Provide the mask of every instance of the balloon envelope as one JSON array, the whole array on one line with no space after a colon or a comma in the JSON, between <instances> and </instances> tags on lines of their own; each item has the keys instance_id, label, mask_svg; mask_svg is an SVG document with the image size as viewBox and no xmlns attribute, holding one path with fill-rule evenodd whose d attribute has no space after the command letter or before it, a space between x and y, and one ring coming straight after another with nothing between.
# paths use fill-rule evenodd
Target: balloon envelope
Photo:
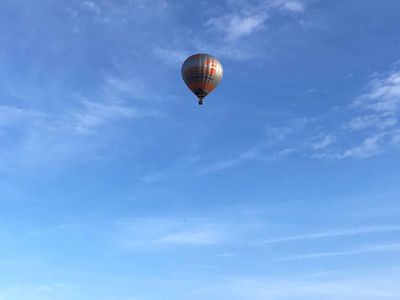
<instances>
[{"instance_id":1,"label":"balloon envelope","mask_svg":"<svg viewBox=\"0 0 400 300\"><path fill-rule=\"evenodd\" d=\"M184 62L181 69L182 77L184 81L191 91L197 96L199 100L199 104L203 104L202 103L203 98L213 91L222 79L223 71L221 63L214 57L210 55L206 54L196 54L187 58Z\"/></svg>"}]
</instances>

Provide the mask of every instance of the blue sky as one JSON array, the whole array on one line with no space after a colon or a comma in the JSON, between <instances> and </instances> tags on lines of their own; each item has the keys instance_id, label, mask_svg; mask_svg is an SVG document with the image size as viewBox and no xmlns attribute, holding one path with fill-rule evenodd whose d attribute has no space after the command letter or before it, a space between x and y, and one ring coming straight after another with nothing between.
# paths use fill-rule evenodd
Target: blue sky
<instances>
[{"instance_id":1,"label":"blue sky","mask_svg":"<svg viewBox=\"0 0 400 300\"><path fill-rule=\"evenodd\" d=\"M340 300L400 299L400 171L400 77L399 2L394 0L377 1L259 0L194 1L160 0L37 1L1 0L0 28L0 300L57 300L72 299L127 300L182 299L281 300ZM180 66L187 55L204 51L219 58L224 68L224 78L219 86L200 107L181 79Z\"/></svg>"}]
</instances>

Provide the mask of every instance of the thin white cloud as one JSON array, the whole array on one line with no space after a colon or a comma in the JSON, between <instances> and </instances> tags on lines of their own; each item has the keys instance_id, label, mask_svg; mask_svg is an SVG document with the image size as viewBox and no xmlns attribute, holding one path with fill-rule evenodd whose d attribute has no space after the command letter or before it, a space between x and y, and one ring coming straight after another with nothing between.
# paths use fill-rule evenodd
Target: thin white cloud
<instances>
[{"instance_id":1,"label":"thin white cloud","mask_svg":"<svg viewBox=\"0 0 400 300\"><path fill-rule=\"evenodd\" d=\"M316 152L311 154L312 157L327 159L366 159L389 152L390 150L397 149L397 135L399 131L400 95L400 71L396 70L385 74L375 74L373 79L368 82L366 86L366 92L354 100L351 105L354 116L342 124L335 133L336 141L334 144L327 140L327 145L320 149L313 148ZM329 132L322 134L328 136L333 136Z\"/></svg>"},{"instance_id":2,"label":"thin white cloud","mask_svg":"<svg viewBox=\"0 0 400 300\"><path fill-rule=\"evenodd\" d=\"M23 171L56 162L65 161L66 158L77 159L91 159L100 157L99 150L106 148L107 140L91 140L89 144L83 135L97 133L100 128L104 130L107 126L111 130L113 124L125 120L144 118L155 118L159 117L158 111L149 108L124 105L112 102L95 102L83 100L80 106L61 113L51 112L45 112L4 105L0 106L0 137L3 146L0 150L1 158L1 168L14 171ZM10 136L10 128L15 131Z\"/></svg>"},{"instance_id":3,"label":"thin white cloud","mask_svg":"<svg viewBox=\"0 0 400 300\"><path fill-rule=\"evenodd\" d=\"M220 253L212 255L211 258L231 258L236 256L236 254L234 253L224 252L226 253Z\"/></svg>"},{"instance_id":4,"label":"thin white cloud","mask_svg":"<svg viewBox=\"0 0 400 300\"><path fill-rule=\"evenodd\" d=\"M33 300L40 299L46 300L55 299L67 299L76 296L76 294L80 289L80 285L78 282L74 283L68 282L58 282L54 281L50 282L39 282L41 281L30 284L26 283L15 284L11 285L10 283L1 286L0 291L1 299L35 299Z\"/></svg>"},{"instance_id":5,"label":"thin white cloud","mask_svg":"<svg viewBox=\"0 0 400 300\"><path fill-rule=\"evenodd\" d=\"M392 226L383 226L367 227L355 228L336 230L326 231L308 234L297 235L291 236L287 236L265 240L257 243L258 244L267 244L287 242L302 240L309 240L330 238L350 236L357 235L361 235L373 233L380 233L389 232L400 231L400 226L396 225Z\"/></svg>"},{"instance_id":6,"label":"thin white cloud","mask_svg":"<svg viewBox=\"0 0 400 300\"><path fill-rule=\"evenodd\" d=\"M236 14L232 14L218 18L214 18L210 19L207 23L211 28L215 27L217 29L224 32L226 39L230 41L234 41L240 38L248 36L257 31L261 29L264 23L267 18L267 15L254 14L245 16L241 16Z\"/></svg>"},{"instance_id":7,"label":"thin white cloud","mask_svg":"<svg viewBox=\"0 0 400 300\"><path fill-rule=\"evenodd\" d=\"M202 288L197 288L198 294L208 299L219 299L228 298L234 300L262 300L266 299L283 300L335 299L348 300L374 300L378 299L393 300L399 299L400 295L400 289L397 283L399 276L398 272L389 270L381 270L372 274L339 274L335 275L329 274L323 277L304 274L301 279L294 276L288 275L283 278L277 276L273 277L245 277L235 276L219 278L214 277L211 282L202 282ZM194 284L187 283L190 288Z\"/></svg>"},{"instance_id":8,"label":"thin white cloud","mask_svg":"<svg viewBox=\"0 0 400 300\"><path fill-rule=\"evenodd\" d=\"M151 172L145 175L140 178L143 182L148 183L154 183L173 178L176 178L176 176L183 176L186 178L192 174L191 168L195 167L199 162L201 157L198 155L190 155L192 156L185 157L181 159L176 161L170 168L162 170L156 171Z\"/></svg>"},{"instance_id":9,"label":"thin white cloud","mask_svg":"<svg viewBox=\"0 0 400 300\"><path fill-rule=\"evenodd\" d=\"M198 170L193 174L199 176L211 173L218 172L231 168L246 162L255 161L271 162L280 160L285 158L295 153L297 150L290 148L286 148L275 150L271 150L265 149L268 147L263 147L255 147L239 154L231 158L217 160L213 162L201 165L199 163Z\"/></svg>"},{"instance_id":10,"label":"thin white cloud","mask_svg":"<svg viewBox=\"0 0 400 300\"><path fill-rule=\"evenodd\" d=\"M283 11L285 11L293 13L300 13L305 11L306 9L305 5L303 1L293 0L275 0L277 1L273 1L273 4Z\"/></svg>"},{"instance_id":11,"label":"thin white cloud","mask_svg":"<svg viewBox=\"0 0 400 300\"><path fill-rule=\"evenodd\" d=\"M193 245L212 245L221 243L221 236L217 233L213 231L209 230L198 230L196 231L187 231L172 233L167 234L154 241L154 243L167 244L172 244Z\"/></svg>"},{"instance_id":12,"label":"thin white cloud","mask_svg":"<svg viewBox=\"0 0 400 300\"><path fill-rule=\"evenodd\" d=\"M113 240L118 244L131 250L152 249L159 250L168 247L173 247L181 245L192 246L202 246L225 245L244 244L250 247L255 247L272 244L322 239L341 238L351 236L388 233L400 231L400 225L384 226L369 226L357 228L341 229L305 234L266 239L261 238L263 232L269 231L267 224L256 222L254 219L238 223L226 218L222 221L214 219L190 218L169 218L164 217L160 218L137 218L118 220L116 223L116 234ZM360 253L365 252L383 251L390 248L385 245L377 247L368 246L354 249L326 254L327 253L306 254L306 256L327 256L351 254L355 251ZM287 259L294 259L298 256L291 256Z\"/></svg>"},{"instance_id":13,"label":"thin white cloud","mask_svg":"<svg viewBox=\"0 0 400 300\"><path fill-rule=\"evenodd\" d=\"M101 12L101 10L98 4L97 4L93 1L85 1L80 4L82 5L80 5L83 10L94 14L97 15L99 15Z\"/></svg>"},{"instance_id":14,"label":"thin white cloud","mask_svg":"<svg viewBox=\"0 0 400 300\"><path fill-rule=\"evenodd\" d=\"M154 51L155 56L161 60L165 63L169 65L176 66L180 66L183 62L188 56L188 52L174 49L169 49L157 47Z\"/></svg>"},{"instance_id":15,"label":"thin white cloud","mask_svg":"<svg viewBox=\"0 0 400 300\"><path fill-rule=\"evenodd\" d=\"M245 161L247 161L254 158L255 156L255 152L250 150L242 153L235 157L228 159L224 159L220 160L201 166L197 172L196 173L197 175L201 175L209 173L211 173L224 170L235 166Z\"/></svg>"},{"instance_id":16,"label":"thin white cloud","mask_svg":"<svg viewBox=\"0 0 400 300\"><path fill-rule=\"evenodd\" d=\"M384 244L370 245L359 247L353 249L341 251L323 252L314 253L288 256L277 258L274 260L300 260L307 259L320 258L338 256L344 256L351 255L368 253L383 252L400 252L400 243L393 243L391 244Z\"/></svg>"},{"instance_id":17,"label":"thin white cloud","mask_svg":"<svg viewBox=\"0 0 400 300\"><path fill-rule=\"evenodd\" d=\"M296 0L258 0L252 1L232 0L228 0L228 5L224 5L216 4L214 10L210 11L205 10L204 20L205 20L203 29L193 31L188 28L176 27L171 27L174 38L169 42L170 46L168 48L157 46L153 52L154 56L163 61L167 64L175 66L181 63L188 53L205 52L211 53L223 59L227 58L232 60L243 61L266 55L260 51L260 45L267 43L267 37L260 34L268 27L268 20L269 16L280 12L284 12L288 14L301 13L305 11L305 6L302 1ZM243 41L251 38L252 42ZM253 37L258 37L258 39L253 39Z\"/></svg>"},{"instance_id":18,"label":"thin white cloud","mask_svg":"<svg viewBox=\"0 0 400 300\"><path fill-rule=\"evenodd\" d=\"M395 132L394 132L392 136L390 141L392 146L396 148L400 148L400 130Z\"/></svg>"},{"instance_id":19,"label":"thin white cloud","mask_svg":"<svg viewBox=\"0 0 400 300\"><path fill-rule=\"evenodd\" d=\"M400 109L400 71L395 71L384 77L379 77L372 80L369 84L370 88L368 92L357 99L354 104L362 109L374 111L380 113L391 115L394 115L398 113Z\"/></svg>"},{"instance_id":20,"label":"thin white cloud","mask_svg":"<svg viewBox=\"0 0 400 300\"><path fill-rule=\"evenodd\" d=\"M345 124L344 127L355 131L363 130L371 128L384 129L394 127L398 122L397 118L393 116L383 116L374 114L370 114L368 115L358 116L354 118Z\"/></svg>"},{"instance_id":21,"label":"thin white cloud","mask_svg":"<svg viewBox=\"0 0 400 300\"><path fill-rule=\"evenodd\" d=\"M352 158L363 159L371 157L380 154L383 150L385 141L383 134L377 134L366 138L358 145L350 148L344 151L343 153L335 155L335 158L343 159L344 158Z\"/></svg>"},{"instance_id":22,"label":"thin white cloud","mask_svg":"<svg viewBox=\"0 0 400 300\"><path fill-rule=\"evenodd\" d=\"M210 162L205 162L200 155L190 156L179 161L169 168L163 170L152 172L143 176L141 180L146 183L153 183L167 180L178 177L181 178L183 177L188 178L205 175L206 174L222 171L236 166L247 161L258 159L265 159L265 157L261 157L258 149L254 148L242 152L237 155L234 155L230 158L216 159ZM283 156L287 153L276 153L276 157Z\"/></svg>"},{"instance_id":23,"label":"thin white cloud","mask_svg":"<svg viewBox=\"0 0 400 300\"><path fill-rule=\"evenodd\" d=\"M202 175L210 173L222 171L239 165L243 163L254 161L272 162L280 160L296 153L297 152L296 145L287 142L292 136L297 134L303 130L312 120L304 118L297 118L290 121L288 126L284 126L268 127L266 130L266 134L265 141L239 153L230 155L232 156L227 158L226 157L207 163L200 164L202 163L200 161L197 167L196 175Z\"/></svg>"},{"instance_id":24,"label":"thin white cloud","mask_svg":"<svg viewBox=\"0 0 400 300\"><path fill-rule=\"evenodd\" d=\"M109 76L105 78L104 83L102 87L106 97L114 98L120 94L124 94L132 97L136 99L146 97L146 87L143 82L136 78L123 78Z\"/></svg>"},{"instance_id":25,"label":"thin white cloud","mask_svg":"<svg viewBox=\"0 0 400 300\"><path fill-rule=\"evenodd\" d=\"M290 13L300 13L305 11L305 6L303 2L298 0L274 0L272 1L256 1L255 3L251 4L245 1L234 1L230 4L235 8L233 10L221 16L210 18L206 23L211 33L216 30L222 33L227 42L236 42L243 38L247 37L265 28L267 19L272 12L278 10Z\"/></svg>"},{"instance_id":26,"label":"thin white cloud","mask_svg":"<svg viewBox=\"0 0 400 300\"><path fill-rule=\"evenodd\" d=\"M156 117L159 115L157 112L147 109L129 106L124 106L116 104L110 104L98 103L87 101L82 101L85 108L85 112L80 112L75 114L76 120L76 126L75 124L76 133L81 134L86 134L90 133L95 129L103 126L111 121L115 121L121 119L127 119L149 117Z\"/></svg>"},{"instance_id":27,"label":"thin white cloud","mask_svg":"<svg viewBox=\"0 0 400 300\"><path fill-rule=\"evenodd\" d=\"M17 127L21 126L23 127L31 125L31 122L42 121L46 116L46 114L42 112L25 109L20 108L13 106L0 105L0 127Z\"/></svg>"},{"instance_id":28,"label":"thin white cloud","mask_svg":"<svg viewBox=\"0 0 400 300\"><path fill-rule=\"evenodd\" d=\"M326 134L324 135L320 135L313 138L312 137L311 147L315 150L321 150L326 148L334 144L336 140L336 137L330 134Z\"/></svg>"},{"instance_id":29,"label":"thin white cloud","mask_svg":"<svg viewBox=\"0 0 400 300\"><path fill-rule=\"evenodd\" d=\"M130 219L118 221L116 225L118 233L116 243L131 250L150 249L156 250L160 248L177 246L181 245L192 246L204 246L220 244L230 239L231 232L227 230L227 224L221 223L213 220L188 218L187 219L169 218L146 218L142 219Z\"/></svg>"},{"instance_id":30,"label":"thin white cloud","mask_svg":"<svg viewBox=\"0 0 400 300\"><path fill-rule=\"evenodd\" d=\"M19 171L23 172L30 168L43 164L51 160L57 156L62 157L68 152L72 155L72 151L69 147L65 147L68 140L68 127L65 122L67 118L65 115L58 115L53 113L37 111L9 106L0 106L0 127L6 128L0 137L2 141L1 156L1 168L7 169L14 172ZM10 135L10 128L14 132Z\"/></svg>"},{"instance_id":31,"label":"thin white cloud","mask_svg":"<svg viewBox=\"0 0 400 300\"><path fill-rule=\"evenodd\" d=\"M368 85L369 89L368 92L359 97L354 101L353 105L361 110L370 112L368 114L359 116L346 125L352 129L360 130L375 129L375 132L358 147L353 149L349 149L350 157L351 155L370 157L364 155L364 150L372 154L378 154L393 145L393 141L396 140L396 136L399 130L400 96L400 71L396 70L382 76L376 76Z\"/></svg>"}]
</instances>

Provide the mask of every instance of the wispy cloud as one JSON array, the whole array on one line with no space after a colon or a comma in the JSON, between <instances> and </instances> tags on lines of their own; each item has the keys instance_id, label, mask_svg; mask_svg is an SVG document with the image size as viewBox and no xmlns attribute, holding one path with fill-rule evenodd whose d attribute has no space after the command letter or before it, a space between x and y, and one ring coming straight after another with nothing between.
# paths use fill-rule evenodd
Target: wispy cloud
<instances>
[{"instance_id":1,"label":"wispy cloud","mask_svg":"<svg viewBox=\"0 0 400 300\"><path fill-rule=\"evenodd\" d=\"M133 219L119 220L116 225L118 230L117 243L131 250L147 248L157 249L161 247L177 246L181 245L192 246L198 246L217 245L227 241L231 238L226 224L212 220L206 219L198 219L190 218L184 219L160 218L148 218L144 219Z\"/></svg>"},{"instance_id":2,"label":"wispy cloud","mask_svg":"<svg viewBox=\"0 0 400 300\"><path fill-rule=\"evenodd\" d=\"M66 160L97 159L102 156L101 152L110 147L109 141L115 138L114 132L116 125L123 126L133 125L132 121L139 122L145 119L161 118L162 114L155 99L157 97L156 93L152 93L146 98L146 86L143 82L132 75L114 72L119 75L111 75L112 71L103 73L93 85L97 87L94 92L76 92L64 87L59 88L64 91L58 100L51 102L55 105L44 105L49 98L48 91L40 89L33 92L29 89L20 91L15 88L18 98L25 99L33 99L21 101L19 105L0 105L0 138L2 145L0 150L1 158L1 168L16 171L30 170L40 166L55 164ZM88 134L92 136L91 141L87 139ZM154 101L142 101L150 99ZM29 102L29 106L23 104Z\"/></svg>"},{"instance_id":3,"label":"wispy cloud","mask_svg":"<svg viewBox=\"0 0 400 300\"><path fill-rule=\"evenodd\" d=\"M73 109L69 109L62 113L52 112L45 112L19 108L12 106L0 106L0 138L2 142L1 155L2 168L21 171L69 159L96 157L97 150L101 149L108 142L100 140L93 140L89 143L83 136L90 134L96 136L101 128L103 134L105 127L111 133L114 124L119 123L124 120L129 120L147 118L157 118L161 115L155 110L143 107L122 105L115 103L105 103L82 100L81 105Z\"/></svg>"},{"instance_id":4,"label":"wispy cloud","mask_svg":"<svg viewBox=\"0 0 400 300\"><path fill-rule=\"evenodd\" d=\"M392 244L386 244L368 245L348 250L341 251L323 252L314 253L289 256L281 257L274 260L299 260L316 258L320 258L338 256L343 256L350 255L367 253L384 252L400 252L400 243L394 243Z\"/></svg>"},{"instance_id":5,"label":"wispy cloud","mask_svg":"<svg viewBox=\"0 0 400 300\"><path fill-rule=\"evenodd\" d=\"M276 6L282 10L285 11L293 13L300 13L305 11L306 9L305 3L303 1L293 0L276 0L271 2L273 3L272 4Z\"/></svg>"},{"instance_id":6,"label":"wispy cloud","mask_svg":"<svg viewBox=\"0 0 400 300\"><path fill-rule=\"evenodd\" d=\"M153 52L157 58L161 59L161 60L167 64L174 66L180 66L183 62L189 55L188 56L188 51L184 51L176 49L169 49L165 48L157 47Z\"/></svg>"},{"instance_id":7,"label":"wispy cloud","mask_svg":"<svg viewBox=\"0 0 400 300\"><path fill-rule=\"evenodd\" d=\"M46 116L46 114L42 112L10 106L0 105L0 128L3 127L25 126L29 125L29 123L43 120Z\"/></svg>"},{"instance_id":8,"label":"wispy cloud","mask_svg":"<svg viewBox=\"0 0 400 300\"><path fill-rule=\"evenodd\" d=\"M384 138L384 134L377 134L366 138L358 145L350 148L344 151L343 153L335 155L335 158L341 158L339 159L348 158L355 158L362 159L371 157L381 153L383 150L384 145L383 144Z\"/></svg>"},{"instance_id":9,"label":"wispy cloud","mask_svg":"<svg viewBox=\"0 0 400 300\"><path fill-rule=\"evenodd\" d=\"M167 32L166 36L173 36L166 42L162 41L156 45L152 47L152 54L158 59L170 66L179 66L190 53L203 52L208 52L218 57L223 60L226 59L240 61L244 61L265 55L266 53L260 51L260 46L269 43L268 37L269 33L265 34L265 30L268 29L268 21L269 17L279 13L284 19L290 15L300 15L306 11L306 6L303 1L297 0L274 0L236 1L229 0L213 4L213 9L207 8L197 12L203 17L200 25L194 30L180 24L180 19L174 12L168 15L170 22L168 28L162 30ZM177 7L179 8L171 11L178 11L182 8L175 3L166 1L168 7ZM288 18L288 22L295 22L296 18Z\"/></svg>"},{"instance_id":10,"label":"wispy cloud","mask_svg":"<svg viewBox=\"0 0 400 300\"><path fill-rule=\"evenodd\" d=\"M370 128L374 128L381 129L390 128L396 125L398 121L394 116L386 116L370 114L369 115L365 115L356 117L351 120L345 124L345 128L347 128L355 131L368 129Z\"/></svg>"},{"instance_id":11,"label":"wispy cloud","mask_svg":"<svg viewBox=\"0 0 400 300\"><path fill-rule=\"evenodd\" d=\"M394 71L383 77L377 77L372 80L369 84L370 88L368 92L361 96L354 102L354 106L360 107L361 109L373 111L384 114L392 115L396 114L400 109L400 71Z\"/></svg>"},{"instance_id":12,"label":"wispy cloud","mask_svg":"<svg viewBox=\"0 0 400 300\"><path fill-rule=\"evenodd\" d=\"M396 131L395 131L392 136L390 141L391 145L397 148L399 148L400 146L400 130Z\"/></svg>"},{"instance_id":13,"label":"wispy cloud","mask_svg":"<svg viewBox=\"0 0 400 300\"><path fill-rule=\"evenodd\" d=\"M396 147L396 137L399 130L400 94L400 71L396 70L385 74L375 74L373 79L368 82L365 93L358 97L352 102L350 112L355 114L349 121L344 122L335 132L336 144L331 143L327 140L327 146L318 149L314 147L315 152L311 156L327 159L346 159L351 158L360 159L364 159L376 156L387 152ZM332 133L325 133L325 136L332 136Z\"/></svg>"},{"instance_id":14,"label":"wispy cloud","mask_svg":"<svg viewBox=\"0 0 400 300\"><path fill-rule=\"evenodd\" d=\"M213 231L205 230L199 230L195 231L187 231L167 234L154 241L157 244L171 244L192 245L213 245L221 243L221 237Z\"/></svg>"},{"instance_id":15,"label":"wispy cloud","mask_svg":"<svg viewBox=\"0 0 400 300\"><path fill-rule=\"evenodd\" d=\"M367 92L356 99L353 103L353 107L357 108L368 113L356 117L346 124L345 126L351 130L373 130L367 138L359 145L345 151L339 158L351 157L366 158L379 154L390 147L390 140L392 140L398 130L400 106L400 71L394 71L388 74L377 76L369 82Z\"/></svg>"},{"instance_id":16,"label":"wispy cloud","mask_svg":"<svg viewBox=\"0 0 400 300\"><path fill-rule=\"evenodd\" d=\"M146 85L142 81L137 78L133 77L126 78L122 77L110 76L106 76L102 85L102 89L104 93L104 98L110 98L113 100L120 98L127 98L138 99L149 98L149 94L146 90Z\"/></svg>"},{"instance_id":17,"label":"wispy cloud","mask_svg":"<svg viewBox=\"0 0 400 300\"><path fill-rule=\"evenodd\" d=\"M265 134L262 141L238 153L234 154L227 158L217 159L214 161L199 165L196 174L201 175L225 170L247 162L257 161L266 163L278 161L286 158L296 153L298 148L298 139L292 138L303 131L313 121L306 118L295 118L289 121L288 120L288 125L280 126L270 126L265 129Z\"/></svg>"},{"instance_id":18,"label":"wispy cloud","mask_svg":"<svg viewBox=\"0 0 400 300\"><path fill-rule=\"evenodd\" d=\"M243 164L256 161L268 163L278 161L296 153L297 150L294 143L287 143L287 140L290 136L298 134L311 121L304 118L298 118L288 121L289 125L285 126L268 127L265 132L264 140L247 148L237 153L233 152L220 157L212 155L204 155L197 154L188 156L178 160L170 167L161 170L157 170L145 175L140 179L147 183L152 183L167 180L178 177L181 178L191 178L230 169Z\"/></svg>"},{"instance_id":19,"label":"wispy cloud","mask_svg":"<svg viewBox=\"0 0 400 300\"><path fill-rule=\"evenodd\" d=\"M246 161L255 159L257 157L257 153L255 149L250 149L239 154L238 156L226 159L219 160L206 164L201 165L203 166L199 166L199 168L195 174L198 175L203 175L209 173L211 173L224 170L230 168L239 164Z\"/></svg>"},{"instance_id":20,"label":"wispy cloud","mask_svg":"<svg viewBox=\"0 0 400 300\"><path fill-rule=\"evenodd\" d=\"M260 277L236 277L212 278L213 282L202 282L203 288L199 290L202 296L211 299L217 299L228 297L235 300L244 299L276 299L285 300L294 299L298 300L315 299L372 300L379 299L394 300L399 298L400 294L400 290L396 283L399 276L397 271L379 270L376 275L366 274L347 274L331 275L323 277L303 275L303 278L296 278L288 275L284 278Z\"/></svg>"},{"instance_id":21,"label":"wispy cloud","mask_svg":"<svg viewBox=\"0 0 400 300\"><path fill-rule=\"evenodd\" d=\"M174 28L174 39L169 43L173 46L165 47L158 47L152 52L155 56L170 65L175 65L182 62L187 53L204 52L209 52L223 59L226 58L233 60L242 61L265 55L265 53L259 53L257 45L260 45L268 41L268 34L263 34L268 27L268 20L271 15L283 13L297 15L306 11L306 7L302 1L298 0L271 0L267 1L261 0L251 1L231 0L226 2L228 5L221 6L219 2L211 13L207 9L203 17L205 20L204 25L194 32L193 31L183 30L179 27ZM205 39L209 42L204 43Z\"/></svg>"},{"instance_id":22,"label":"wispy cloud","mask_svg":"<svg viewBox=\"0 0 400 300\"><path fill-rule=\"evenodd\" d=\"M226 15L221 17L215 18L211 18L207 23L208 26L213 29L216 29L223 32L225 36L228 41L235 41L240 38L248 36L262 28L264 23L267 18L267 15L255 14L241 16L237 14L230 15Z\"/></svg>"},{"instance_id":23,"label":"wispy cloud","mask_svg":"<svg viewBox=\"0 0 400 300\"><path fill-rule=\"evenodd\" d=\"M311 139L312 140L310 144L311 147L315 150L321 150L326 148L330 146L335 143L336 139L336 137L331 134L327 134L323 135L319 135Z\"/></svg>"},{"instance_id":24,"label":"wispy cloud","mask_svg":"<svg viewBox=\"0 0 400 300\"><path fill-rule=\"evenodd\" d=\"M305 11L305 6L302 1L294 0L277 0L273 1L259 1L253 4L246 3L238 1L234 3L234 11L221 16L210 18L206 24L212 30L216 30L222 33L225 38L228 42L235 42L241 39L249 36L261 30L266 26L266 22L270 14L274 13L274 10L278 10L290 13L300 13Z\"/></svg>"},{"instance_id":25,"label":"wispy cloud","mask_svg":"<svg viewBox=\"0 0 400 300\"><path fill-rule=\"evenodd\" d=\"M85 11L95 14L95 15L99 15L101 12L101 10L99 6L95 2L91 1L83 1L81 4L81 8Z\"/></svg>"},{"instance_id":26,"label":"wispy cloud","mask_svg":"<svg viewBox=\"0 0 400 300\"><path fill-rule=\"evenodd\" d=\"M157 112L152 110L136 107L129 106L124 106L116 104L108 104L98 103L87 101L82 101L85 108L85 112L80 112L75 114L76 120L76 132L79 134L86 134L92 132L95 128L99 128L103 126L109 122L118 120L119 119L128 119L150 117L156 117L160 115Z\"/></svg>"},{"instance_id":27,"label":"wispy cloud","mask_svg":"<svg viewBox=\"0 0 400 300\"><path fill-rule=\"evenodd\" d=\"M389 232L400 231L400 226L394 225L396 226L383 226L367 227L355 228L336 230L326 231L308 234L297 235L280 237L267 240L259 242L259 244L267 244L287 242L302 240L309 240L330 238L350 236L357 235L362 235L372 233L380 233Z\"/></svg>"},{"instance_id":28,"label":"wispy cloud","mask_svg":"<svg viewBox=\"0 0 400 300\"><path fill-rule=\"evenodd\" d=\"M2 286L0 289L0 293L4 299L24 299L28 298L33 299L52 299L56 298L63 299L71 297L76 296L77 292L80 288L79 283L51 282L38 282L40 283L24 284L18 284Z\"/></svg>"}]
</instances>

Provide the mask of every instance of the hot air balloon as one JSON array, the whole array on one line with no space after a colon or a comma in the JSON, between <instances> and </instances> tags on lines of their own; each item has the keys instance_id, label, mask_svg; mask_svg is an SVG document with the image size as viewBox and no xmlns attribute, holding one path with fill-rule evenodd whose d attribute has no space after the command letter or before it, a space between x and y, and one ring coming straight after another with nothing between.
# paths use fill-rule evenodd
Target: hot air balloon
<instances>
[{"instance_id":1,"label":"hot air balloon","mask_svg":"<svg viewBox=\"0 0 400 300\"><path fill-rule=\"evenodd\" d=\"M223 71L221 63L214 57L210 55L206 54L196 54L187 58L184 62L181 69L182 77L184 81L189 88L199 99L198 103L201 105L203 104L203 98L213 91L222 79Z\"/></svg>"}]
</instances>

